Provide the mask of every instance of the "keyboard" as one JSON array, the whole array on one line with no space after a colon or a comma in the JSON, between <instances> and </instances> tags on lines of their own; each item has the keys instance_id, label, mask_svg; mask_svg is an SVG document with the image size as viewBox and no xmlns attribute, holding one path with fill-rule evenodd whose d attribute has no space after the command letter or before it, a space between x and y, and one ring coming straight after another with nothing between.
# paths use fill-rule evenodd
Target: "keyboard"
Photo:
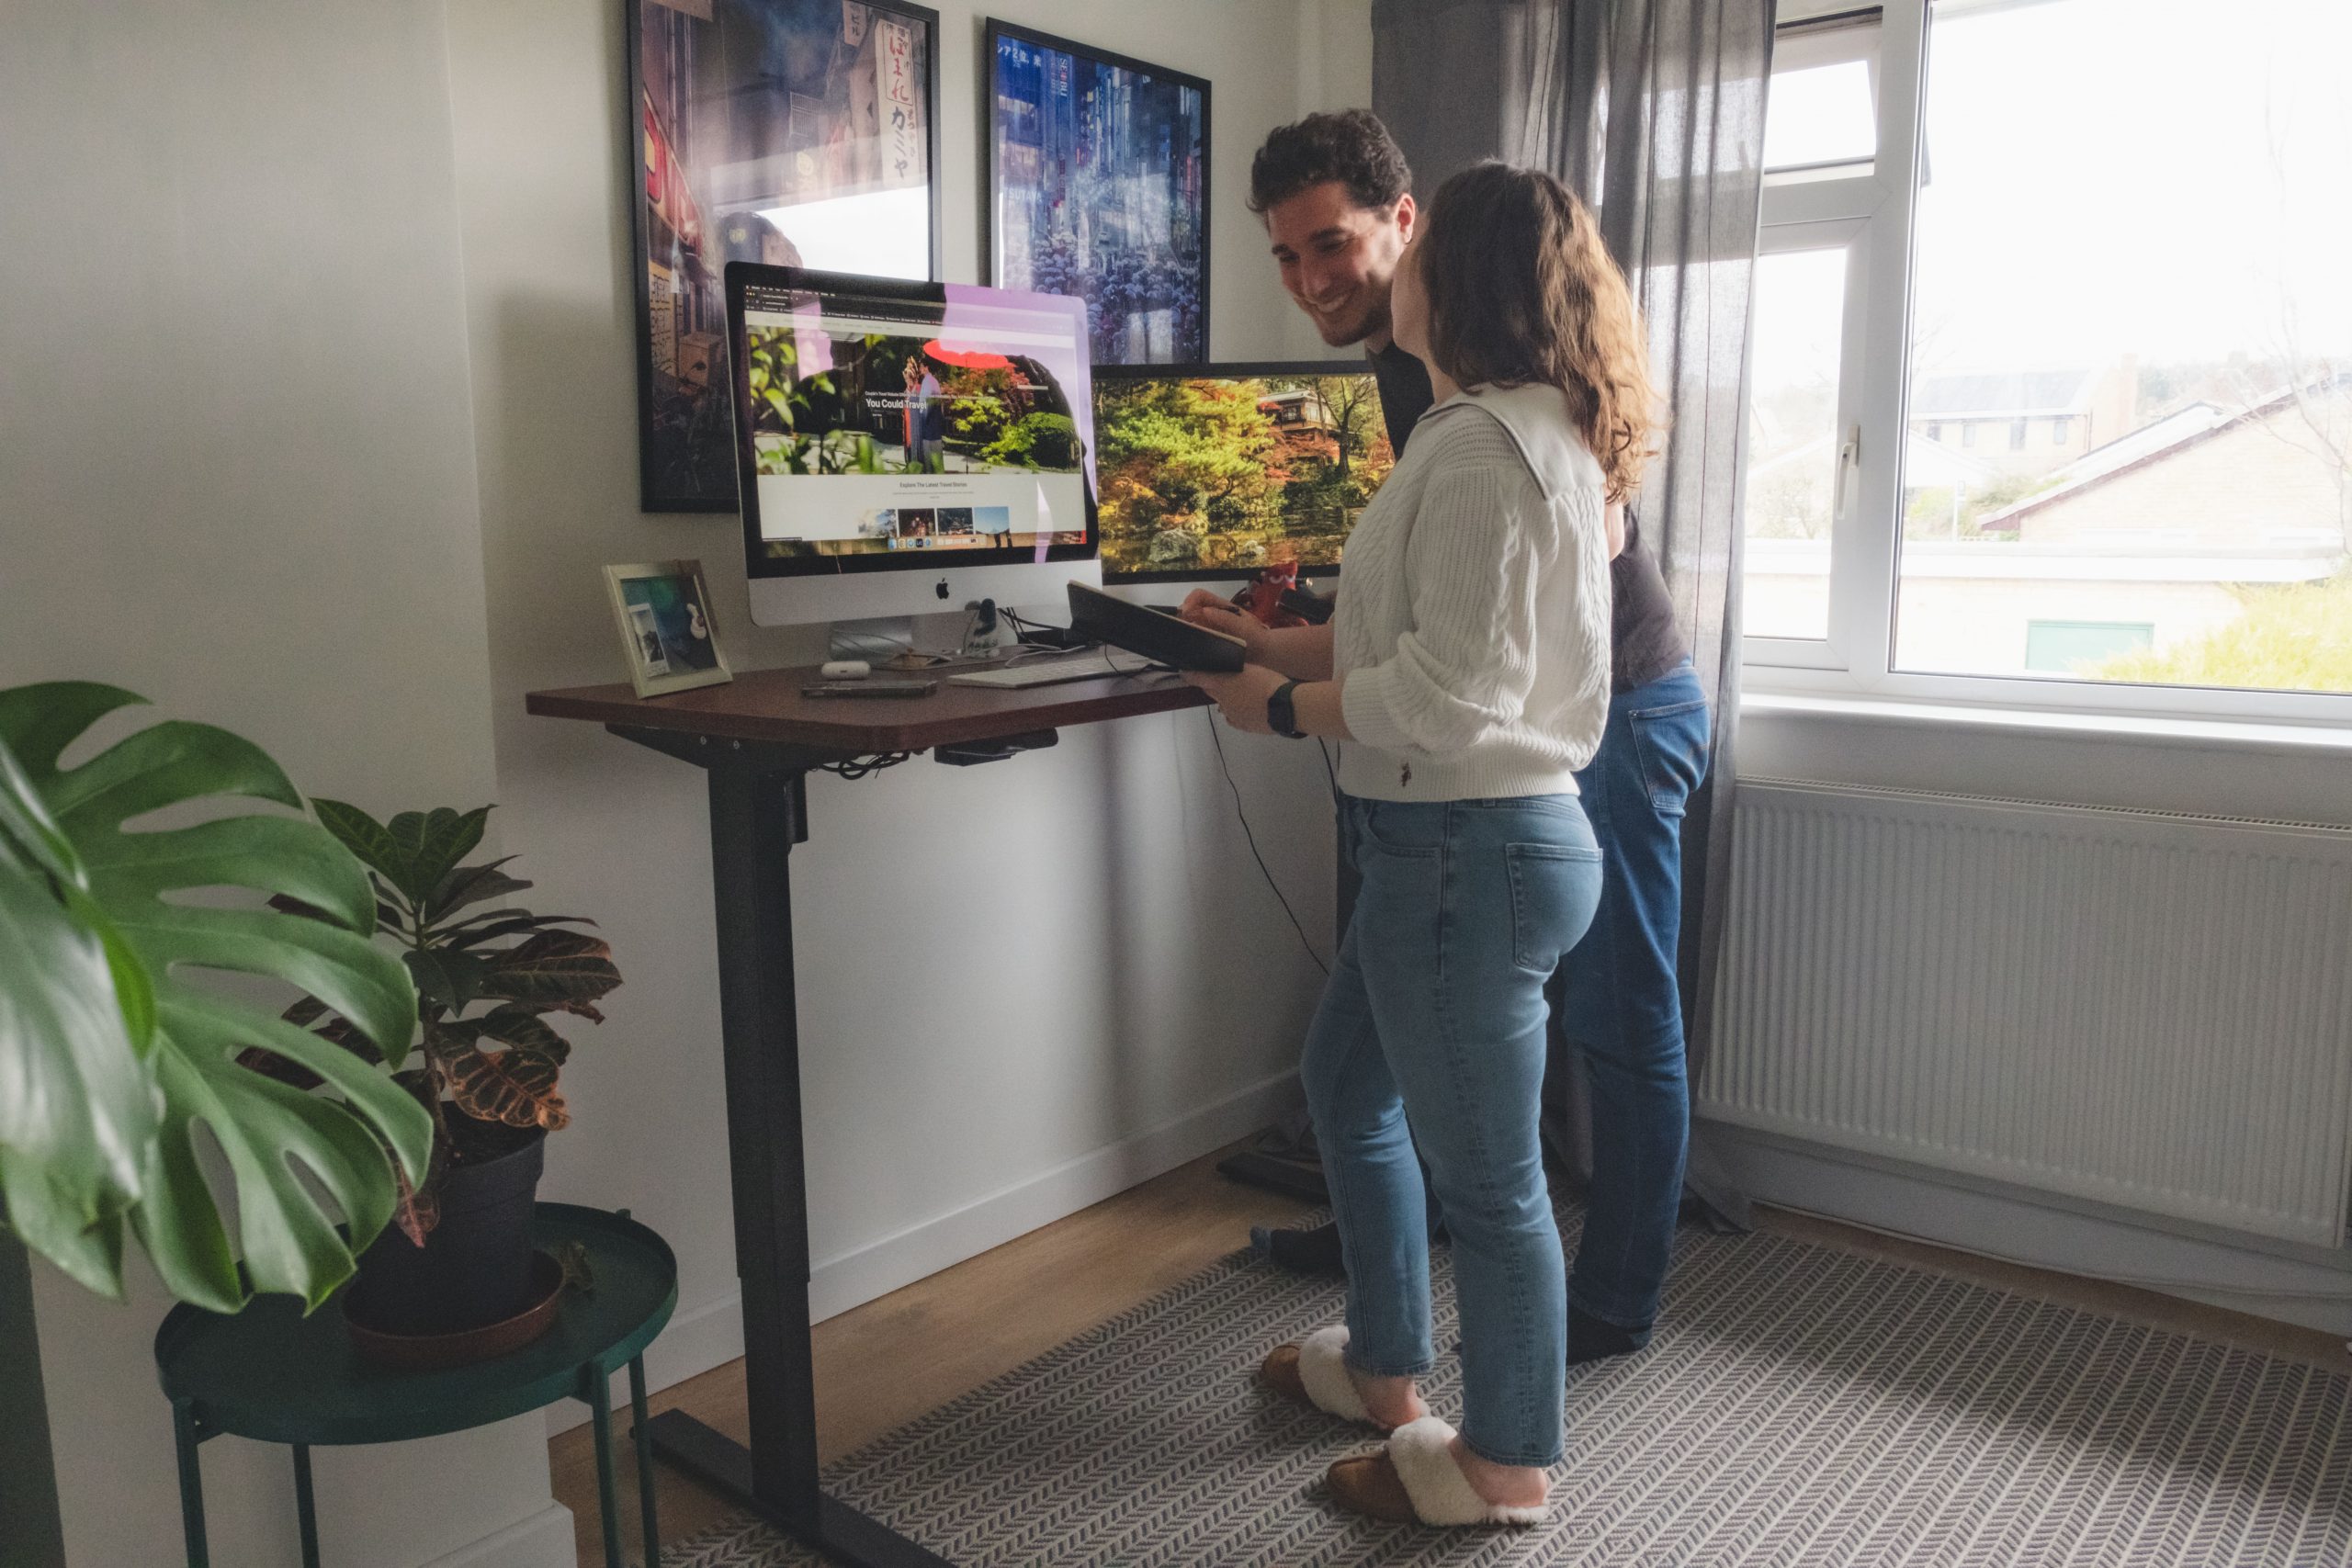
<instances>
[{"instance_id":1,"label":"keyboard","mask_svg":"<svg viewBox=\"0 0 2352 1568\"><path fill-rule=\"evenodd\" d=\"M1143 673L1149 668L1147 660L1114 649L1093 649L1075 653L1029 659L1000 668L954 672L944 677L949 683L1001 689L1022 689L1079 681Z\"/></svg>"}]
</instances>

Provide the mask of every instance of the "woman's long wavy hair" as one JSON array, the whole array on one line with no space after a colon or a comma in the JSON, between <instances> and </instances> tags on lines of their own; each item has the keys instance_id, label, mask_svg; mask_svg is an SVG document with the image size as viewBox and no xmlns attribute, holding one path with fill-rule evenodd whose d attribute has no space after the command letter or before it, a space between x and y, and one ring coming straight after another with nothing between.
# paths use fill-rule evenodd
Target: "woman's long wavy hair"
<instances>
[{"instance_id":1,"label":"woman's long wavy hair","mask_svg":"<svg viewBox=\"0 0 2352 1568\"><path fill-rule=\"evenodd\" d=\"M1648 369L1645 333L1623 273L1609 254L1590 209L1558 180L1540 171L1487 161L1446 179L1420 216L1423 231L1415 247L1419 280L1428 299L1430 347L1434 365L1461 387L1553 385L1566 393L1573 420L1602 468L1609 501L1624 501L1637 489L1653 451L1658 415Z\"/></svg>"}]
</instances>

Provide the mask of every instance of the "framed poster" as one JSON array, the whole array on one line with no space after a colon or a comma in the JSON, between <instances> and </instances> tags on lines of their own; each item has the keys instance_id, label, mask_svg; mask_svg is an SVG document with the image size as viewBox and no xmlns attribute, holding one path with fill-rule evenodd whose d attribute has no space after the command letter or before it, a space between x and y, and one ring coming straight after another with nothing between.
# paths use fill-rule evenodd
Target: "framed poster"
<instances>
[{"instance_id":1,"label":"framed poster","mask_svg":"<svg viewBox=\"0 0 2352 1568\"><path fill-rule=\"evenodd\" d=\"M1087 302L1093 358L1097 364L1190 363L1208 360L1208 206L1209 84L1202 79L991 18L986 28L988 172L987 243L990 281L999 287L1080 296Z\"/></svg>"},{"instance_id":2,"label":"framed poster","mask_svg":"<svg viewBox=\"0 0 2352 1568\"><path fill-rule=\"evenodd\" d=\"M723 274L729 260L763 261L921 280L937 277L941 246L937 103L938 14L900 0L626 0L639 397L640 505L646 511L734 512L737 474L727 385Z\"/></svg>"}]
</instances>

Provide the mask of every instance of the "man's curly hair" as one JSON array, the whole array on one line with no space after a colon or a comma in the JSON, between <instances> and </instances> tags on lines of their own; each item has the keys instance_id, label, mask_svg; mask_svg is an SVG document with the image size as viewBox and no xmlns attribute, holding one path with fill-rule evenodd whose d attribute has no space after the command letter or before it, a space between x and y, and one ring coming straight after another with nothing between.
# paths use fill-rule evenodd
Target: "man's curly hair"
<instances>
[{"instance_id":1,"label":"man's curly hair","mask_svg":"<svg viewBox=\"0 0 2352 1568\"><path fill-rule=\"evenodd\" d=\"M1410 189L1412 175L1405 156L1378 118L1364 108L1316 114L1272 131L1253 159L1249 207L1259 215L1309 186L1334 180L1343 185L1355 206L1366 209L1387 209Z\"/></svg>"}]
</instances>

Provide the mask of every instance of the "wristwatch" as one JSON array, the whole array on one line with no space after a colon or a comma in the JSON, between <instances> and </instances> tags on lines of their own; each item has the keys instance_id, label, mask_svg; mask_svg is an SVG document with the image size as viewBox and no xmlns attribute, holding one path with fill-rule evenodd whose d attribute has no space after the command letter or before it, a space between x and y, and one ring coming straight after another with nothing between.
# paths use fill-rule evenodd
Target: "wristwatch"
<instances>
[{"instance_id":1,"label":"wristwatch","mask_svg":"<svg viewBox=\"0 0 2352 1568\"><path fill-rule=\"evenodd\" d=\"M1270 726L1274 733L1292 739L1303 739L1306 736L1296 725L1293 694L1301 682L1291 679L1274 690L1267 698L1267 715Z\"/></svg>"}]
</instances>

